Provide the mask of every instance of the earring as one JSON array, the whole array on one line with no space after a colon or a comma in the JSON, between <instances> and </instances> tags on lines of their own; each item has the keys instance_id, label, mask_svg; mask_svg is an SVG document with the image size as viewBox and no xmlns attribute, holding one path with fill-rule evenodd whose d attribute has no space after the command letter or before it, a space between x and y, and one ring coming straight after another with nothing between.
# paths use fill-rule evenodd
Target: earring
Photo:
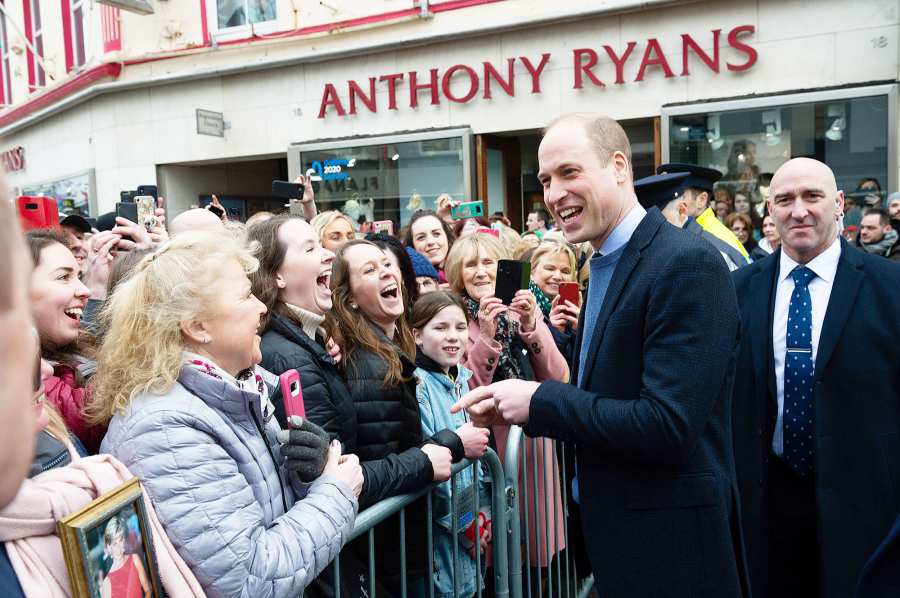
<instances>
[{"instance_id":1,"label":"earring","mask_svg":"<svg viewBox=\"0 0 900 598\"><path fill-rule=\"evenodd\" d=\"M358 309L358 308L357 304L353 303L351 303L351 308L354 310Z\"/></svg>"}]
</instances>

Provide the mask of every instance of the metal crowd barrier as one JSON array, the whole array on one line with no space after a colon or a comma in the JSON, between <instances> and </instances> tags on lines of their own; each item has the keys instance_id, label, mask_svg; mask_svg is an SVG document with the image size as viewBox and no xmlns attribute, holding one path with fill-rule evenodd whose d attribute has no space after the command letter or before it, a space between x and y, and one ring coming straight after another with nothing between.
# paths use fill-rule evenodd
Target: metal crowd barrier
<instances>
[{"instance_id":1,"label":"metal crowd barrier","mask_svg":"<svg viewBox=\"0 0 900 598\"><path fill-rule=\"evenodd\" d=\"M427 494L427 510L425 526L427 535L428 559L427 598L435 598L434 576L433 521L432 499L436 484L417 492L386 499L362 511L357 517L348 543L366 534L368 538L368 598L376 598L375 549L375 526L400 512L399 544L400 548L401 598L407 598L408 593L406 569L407 561L405 537L406 517L406 508L422 496ZM508 511L503 467L496 453L490 447L481 459L475 462L465 460L453 465L451 479L453 523L452 536L458 538L458 498L455 487L457 474L468 467L473 469L473 485L478 488L480 472L479 464L483 462L487 465L491 475L491 504L492 546L494 581L493 595L499 598L509 598L509 581L507 558L507 519ZM331 564L335 598L341 597L340 555ZM459 567L459 543L455 541L453 551L454 595L459 596L459 577L455 574ZM478 565L476 585L478 598L482 597L483 573ZM478 512L478 491L473 493L473 514ZM481 563L480 543L476 541L476 562ZM480 535L479 520L476 515L475 520L477 539Z\"/></svg>"},{"instance_id":2,"label":"metal crowd barrier","mask_svg":"<svg viewBox=\"0 0 900 598\"><path fill-rule=\"evenodd\" d=\"M520 426L510 426L503 458L508 500L511 510L508 516L510 585L512 598L574 598L585 598L593 586L593 579L588 570L579 574L571 540L580 530L569 529L571 491L566 462L566 446L562 442L541 438L526 438Z\"/></svg>"},{"instance_id":3,"label":"metal crowd barrier","mask_svg":"<svg viewBox=\"0 0 900 598\"><path fill-rule=\"evenodd\" d=\"M481 462L486 464L491 476L493 597L502 598L585 598L592 588L593 580L588 571L578 571L571 538L581 531L569 529L570 490L564 443L547 439L526 438L519 426L510 426L502 459L490 448L478 462L463 460L453 466L451 479L453 524L452 537L456 538L459 507L456 486L457 474L467 468L473 468L473 485L478 488ZM423 496L427 496L425 529L427 536L428 564L427 597L434 598L433 492L437 485L433 485L418 492L386 499L361 512L356 520L350 541L368 535L368 598L377 598L375 563L375 526L399 513L400 598L408 598L409 592L407 585L406 508ZM340 555L330 564L335 598L341 597ZM459 544L455 541L453 551L454 597L459 596ZM482 598L483 572L477 566L476 597ZM473 514L478 512L478 491L473 493ZM476 542L476 562L481 563L480 545Z\"/></svg>"}]
</instances>

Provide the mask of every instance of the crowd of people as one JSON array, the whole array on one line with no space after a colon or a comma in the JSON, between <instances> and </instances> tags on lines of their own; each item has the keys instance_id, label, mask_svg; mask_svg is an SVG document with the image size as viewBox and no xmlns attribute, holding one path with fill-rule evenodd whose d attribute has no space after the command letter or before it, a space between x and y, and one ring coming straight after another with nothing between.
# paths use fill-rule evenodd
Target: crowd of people
<instances>
[{"instance_id":1,"label":"crowd of people","mask_svg":"<svg viewBox=\"0 0 900 598\"><path fill-rule=\"evenodd\" d=\"M664 164L653 177L633 181L628 140L615 120L575 114L550 124L538 153L546 206L529 213L523 235L503 215L453 220L450 200L416 212L398 234L362 232L340 211L317 212L313 183L305 176L301 215L259 213L244 225L199 207L168 220L162 199L152 228L106 214L94 228L81 217L65 218L58 229L19 231L11 201L0 200L0 349L6 382L0 407L4 431L0 493L0 592L3 596L72 595L54 523L103 494L105 477L138 477L161 533L154 535L162 584L172 596L336 596L327 565L341 552L342 595L401 593L473 596L491 560L490 472L463 469L450 484L452 465L495 449L503 460L510 424L521 424L536 441L526 444L523 482L538 499L522 507L532 535L527 562L539 573L565 550L568 514L583 509L584 542L600 596L750 596L845 596L899 511L897 317L879 333L869 321L898 312L900 194L860 211L857 225L825 164L793 159L773 175L760 175L761 200L716 184L722 173L690 165ZM359 509L435 485L433 508L422 497L375 528L374 579L368 579L369 542L349 539ZM857 411L814 404L793 359L819 373L824 354L850 378L816 378L826 400L854 402L865 375L884 392L859 403ZM500 260L528 262L531 280L507 302L496 296ZM842 553L820 522L872 510ZM554 449L556 439L577 448L577 477L562 480ZM812 306L812 334L784 330L809 309L793 302L801 286ZM298 418L283 381L294 369L299 375L306 415ZM804 425L816 427L802 464L787 449ZM784 261L808 265L814 281L797 278L768 305L788 276ZM835 339L842 317L866 332L849 348ZM434 528L434 568L429 571L423 524ZM852 470L871 457L879 462L846 481L834 468ZM819 263L829 251L851 264L828 270ZM848 283L859 289L860 308L840 294ZM882 354L863 365L851 360L870 347ZM405 570L392 549L405 533ZM456 502L479 506L454 522ZM74 496L61 505L46 498L55 493ZM563 298L562 287L575 283L578 292ZM762 325L775 309L769 337ZM823 300L816 280L830 284Z\"/></svg>"}]
</instances>

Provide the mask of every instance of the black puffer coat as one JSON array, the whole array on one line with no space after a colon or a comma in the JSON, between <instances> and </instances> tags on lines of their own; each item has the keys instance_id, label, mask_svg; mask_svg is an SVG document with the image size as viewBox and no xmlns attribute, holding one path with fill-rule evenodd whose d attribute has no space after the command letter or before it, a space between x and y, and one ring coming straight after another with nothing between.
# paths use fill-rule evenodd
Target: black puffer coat
<instances>
[{"instance_id":1,"label":"black puffer coat","mask_svg":"<svg viewBox=\"0 0 900 598\"><path fill-rule=\"evenodd\" d=\"M346 381L338 366L320 343L308 337L298 325L283 315L273 314L262 337L262 367L276 375L295 368L299 373L307 417L342 442L345 452L359 455L364 475L364 483L359 499L361 510L385 498L418 490L432 481L433 471L426 455L418 447L423 443L413 380L409 391L406 386L384 390L381 382L386 366L373 355L365 354L356 359ZM273 395L276 416L284 428L285 422L283 402L279 388ZM402 406L410 403L402 395L410 391L414 414Z\"/></svg>"}]
</instances>

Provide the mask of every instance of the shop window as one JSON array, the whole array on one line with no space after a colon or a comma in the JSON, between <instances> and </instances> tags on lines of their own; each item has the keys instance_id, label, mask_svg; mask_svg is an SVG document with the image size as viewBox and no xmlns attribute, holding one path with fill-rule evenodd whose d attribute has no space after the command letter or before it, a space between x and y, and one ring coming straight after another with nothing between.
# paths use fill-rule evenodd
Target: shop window
<instances>
[{"instance_id":1,"label":"shop window","mask_svg":"<svg viewBox=\"0 0 900 598\"><path fill-rule=\"evenodd\" d=\"M40 4L38 0L23 0L24 23L26 36L31 47L27 51L27 63L29 91L33 91L46 85L46 74L43 67L44 48L43 43L43 31L41 23Z\"/></svg>"},{"instance_id":2,"label":"shop window","mask_svg":"<svg viewBox=\"0 0 900 598\"><path fill-rule=\"evenodd\" d=\"M395 232L407 223L417 209L434 209L437 197L445 193L458 200L469 200L465 157L468 145L461 136L359 146L349 146L324 149L301 149L300 164L303 172L313 171L316 188L316 202L320 211L338 210L348 215L355 222L360 222L360 216L369 222L384 220L393 220Z\"/></svg>"},{"instance_id":3,"label":"shop window","mask_svg":"<svg viewBox=\"0 0 900 598\"><path fill-rule=\"evenodd\" d=\"M10 53L8 41L6 15L5 11L0 11L0 100L3 105L8 105L12 103L11 79L10 60ZM0 0L0 4L5 5L5 0Z\"/></svg>"},{"instance_id":4,"label":"shop window","mask_svg":"<svg viewBox=\"0 0 900 598\"><path fill-rule=\"evenodd\" d=\"M239 37L248 35L252 32L265 32L273 30L277 20L277 0L207 0L208 6L207 8L211 25L211 29L217 33L217 38Z\"/></svg>"},{"instance_id":5,"label":"shop window","mask_svg":"<svg viewBox=\"0 0 900 598\"><path fill-rule=\"evenodd\" d=\"M669 161L697 164L721 170L723 176L716 189L717 198L726 202L740 194L746 196L761 216L771 174L788 159L801 156L811 157L826 163L835 173L839 190L843 189L848 200L848 215L844 223L850 226L867 206L882 204L888 190L889 154L889 95L871 95L864 97L823 98L817 101L673 115L669 117Z\"/></svg>"}]
</instances>

